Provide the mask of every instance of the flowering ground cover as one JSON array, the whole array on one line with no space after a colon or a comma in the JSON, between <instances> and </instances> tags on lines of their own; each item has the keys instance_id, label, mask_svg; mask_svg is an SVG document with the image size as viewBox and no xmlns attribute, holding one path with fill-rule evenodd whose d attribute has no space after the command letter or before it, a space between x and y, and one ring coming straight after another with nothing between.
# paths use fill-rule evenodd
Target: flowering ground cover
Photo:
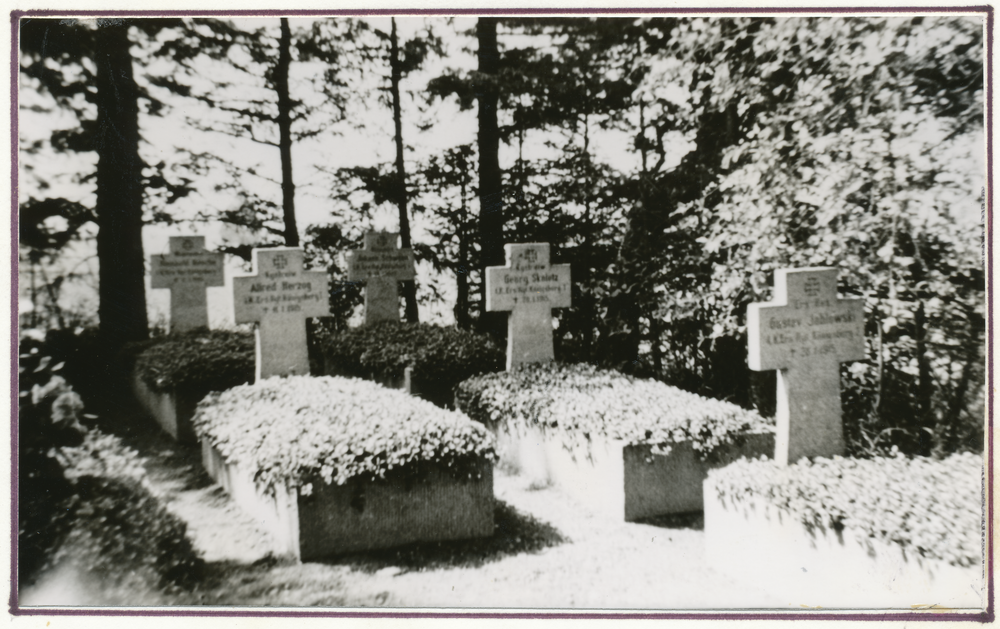
<instances>
[{"instance_id":1,"label":"flowering ground cover","mask_svg":"<svg viewBox=\"0 0 1000 629\"><path fill-rule=\"evenodd\" d=\"M254 381L254 337L252 333L224 330L196 330L189 332L169 335L135 344L126 351L134 354L134 367L141 379L154 391L160 392L186 388L200 391L221 390Z\"/></svg>"},{"instance_id":2,"label":"flowering ground cover","mask_svg":"<svg viewBox=\"0 0 1000 629\"><path fill-rule=\"evenodd\" d=\"M329 374L369 379L396 380L401 379L406 368L411 367L421 386L423 396L444 407L453 403L455 385L472 376L504 369L504 352L490 337L453 327L447 327L423 323L385 321L376 324L349 329L329 336L323 343L324 358Z\"/></svg>"},{"instance_id":3,"label":"flowering ground cover","mask_svg":"<svg viewBox=\"0 0 1000 629\"><path fill-rule=\"evenodd\" d=\"M689 441L701 456L706 456L719 446L732 442L741 434L772 431L768 422L758 414L727 402L705 398L656 381L638 379L617 372L599 369L591 365L551 363L539 365L527 365L508 372L477 376L462 383L457 392L458 406L473 419L487 424L502 421L510 428L535 425L561 432L567 440L574 441L595 434L625 441L627 445L652 445L656 454L668 454L671 444Z\"/></svg>"},{"instance_id":4,"label":"flowering ground cover","mask_svg":"<svg viewBox=\"0 0 1000 629\"><path fill-rule=\"evenodd\" d=\"M418 474L424 465L449 466L458 477L467 471L467 463L483 458L494 459L493 438L484 427L458 413L365 380L336 377L302 377L270 378L252 386L241 386L209 395L200 403L194 421L197 434L211 443L228 462L253 472L259 487L266 488L284 481L308 494L316 477L327 483L342 484L353 477L384 478L391 474Z\"/></svg>"},{"instance_id":5,"label":"flowering ground cover","mask_svg":"<svg viewBox=\"0 0 1000 629\"><path fill-rule=\"evenodd\" d=\"M920 457L883 457L870 459L834 458L805 459L784 468L768 460L741 460L730 466L708 473L719 497L733 503L752 497L759 497L779 509L792 514L807 526L819 526L853 535L859 539L871 538L898 544L925 557L940 559L957 566L974 566L982 562L981 517L983 460L981 454L959 453L942 460Z\"/></svg>"}]
</instances>

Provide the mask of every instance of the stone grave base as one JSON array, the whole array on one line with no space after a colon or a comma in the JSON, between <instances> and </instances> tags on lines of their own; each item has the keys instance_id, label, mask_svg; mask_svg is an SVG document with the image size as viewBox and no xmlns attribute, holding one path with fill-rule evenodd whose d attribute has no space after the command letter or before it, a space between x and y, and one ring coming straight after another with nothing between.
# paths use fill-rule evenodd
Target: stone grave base
<instances>
[{"instance_id":1,"label":"stone grave base","mask_svg":"<svg viewBox=\"0 0 1000 629\"><path fill-rule=\"evenodd\" d=\"M690 442L674 444L667 455L653 455L650 446L627 446L623 441L601 438L583 439L580 444L567 443L559 433L536 427L511 432L501 421L489 426L497 438L497 450L502 464L539 486L555 485L591 510L620 520L633 521L649 517L698 511L703 509L702 484L709 469L726 465L742 456L753 457L774 452L774 434L746 434L744 446L723 448L710 461L700 462Z\"/></svg>"},{"instance_id":2,"label":"stone grave base","mask_svg":"<svg viewBox=\"0 0 1000 629\"><path fill-rule=\"evenodd\" d=\"M132 389L135 396L145 411L154 418L161 427L176 440L183 443L197 443L198 440L193 427L192 421L198 402L203 398L204 394L174 390L163 392L153 391L141 378L137 371L132 374Z\"/></svg>"},{"instance_id":3,"label":"stone grave base","mask_svg":"<svg viewBox=\"0 0 1000 629\"><path fill-rule=\"evenodd\" d=\"M257 489L250 474L239 466L229 464L213 446L202 439L202 458L206 470L261 527L271 533L278 553L306 561L348 552L392 547L417 542L463 539L492 536L494 531L494 511L492 465L484 459L478 463L481 479L460 481L452 478L446 468L432 470L426 478L414 481L410 486L383 481L364 481L352 479L342 486L325 484L321 479L313 483L312 495L305 496L286 486L277 487L273 496Z\"/></svg>"},{"instance_id":4,"label":"stone grave base","mask_svg":"<svg viewBox=\"0 0 1000 629\"><path fill-rule=\"evenodd\" d=\"M857 608L897 608L911 611L920 607L957 608L982 608L983 576L982 567L963 568L908 552L901 546L876 540L858 541L847 533L806 526L758 497L753 497L737 504L718 497L710 479L705 484L705 538L707 559L712 568L748 585L786 596L790 607Z\"/></svg>"}]
</instances>

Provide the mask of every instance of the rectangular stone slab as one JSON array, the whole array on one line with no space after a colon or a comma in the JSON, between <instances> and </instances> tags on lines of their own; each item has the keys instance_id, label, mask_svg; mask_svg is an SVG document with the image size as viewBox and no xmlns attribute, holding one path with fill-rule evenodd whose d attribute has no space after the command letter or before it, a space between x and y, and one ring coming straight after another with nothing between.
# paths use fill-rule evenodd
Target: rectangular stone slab
<instances>
[{"instance_id":1,"label":"rectangular stone slab","mask_svg":"<svg viewBox=\"0 0 1000 629\"><path fill-rule=\"evenodd\" d=\"M494 511L492 464L482 459L476 465L481 478L474 480L457 480L452 478L447 466L432 469L426 478L417 480L408 485L394 482L351 479L344 485L326 485L320 478L313 482L313 494L306 496L291 488L281 485L272 496L258 489L247 471L226 461L215 447L202 439L202 461L210 476L221 484L239 506L265 528L274 538L276 552L306 561L350 552L392 547L411 543L489 537L494 533Z\"/></svg>"},{"instance_id":2,"label":"rectangular stone slab","mask_svg":"<svg viewBox=\"0 0 1000 629\"><path fill-rule=\"evenodd\" d=\"M871 539L862 544L849 534L818 527L808 528L787 512L780 510L758 497L744 498L737 502L719 498L710 478L705 483L705 540L708 563L712 569L742 583L759 588L764 584L770 589L785 595L791 609L801 610L803 606L830 608L893 608L913 612L913 606L936 605L947 608L983 607L983 575L981 567L963 568L908 552L898 545Z\"/></svg>"},{"instance_id":3,"label":"rectangular stone slab","mask_svg":"<svg viewBox=\"0 0 1000 629\"><path fill-rule=\"evenodd\" d=\"M533 427L512 431L501 421L488 426L497 438L497 450L501 463L537 485L554 485L593 511L619 520L632 521L650 517L699 511L703 508L702 485L709 469L723 466L742 456L753 457L768 453L773 449L774 434L744 434L745 444L741 447L722 448L711 461L700 461L690 442L674 444L667 455L652 454L650 445L626 445L623 441L597 437L575 442L566 440L559 432Z\"/></svg>"}]
</instances>

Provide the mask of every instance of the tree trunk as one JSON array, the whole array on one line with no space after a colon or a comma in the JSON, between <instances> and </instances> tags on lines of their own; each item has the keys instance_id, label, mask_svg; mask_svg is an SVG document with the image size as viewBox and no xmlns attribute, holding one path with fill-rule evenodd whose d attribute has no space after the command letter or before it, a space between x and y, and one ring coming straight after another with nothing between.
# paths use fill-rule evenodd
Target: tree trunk
<instances>
[{"instance_id":1,"label":"tree trunk","mask_svg":"<svg viewBox=\"0 0 1000 629\"><path fill-rule=\"evenodd\" d=\"M468 276L470 265L469 257L468 228L468 214L466 202L468 169L464 154L459 153L460 201L460 217L458 221L458 248L459 266L457 276L457 298L454 312L457 328L468 330L471 326L471 320L469 310L469 291Z\"/></svg>"},{"instance_id":2,"label":"tree trunk","mask_svg":"<svg viewBox=\"0 0 1000 629\"><path fill-rule=\"evenodd\" d=\"M98 127L95 148L98 155L96 197L97 233L97 251L99 262L99 304L100 334L103 346L111 357L124 343L149 338L144 281L145 267L142 241L143 205L142 161L139 156L138 93L133 73L127 22L119 20L107 20L100 23L96 36L95 53Z\"/></svg>"},{"instance_id":3,"label":"tree trunk","mask_svg":"<svg viewBox=\"0 0 1000 629\"><path fill-rule=\"evenodd\" d=\"M503 230L504 226L501 171L499 164L499 134L497 118L498 92L493 79L497 76L499 68L499 56L497 40L497 18L479 17L476 29L478 44L478 71L486 78L477 85L478 118L479 172L480 181L479 192L480 203L479 234L483 280L480 285L480 329L500 338L506 337L506 313L485 313L486 293L485 268L489 266L500 266L505 263Z\"/></svg>"},{"instance_id":4,"label":"tree trunk","mask_svg":"<svg viewBox=\"0 0 1000 629\"><path fill-rule=\"evenodd\" d=\"M281 32L279 42L279 55L274 77L278 103L277 121L279 129L279 143L282 177L281 185L285 244L290 247L296 247L300 245L294 206L295 188L293 181L291 154L291 111L292 107L289 91L289 71L291 59L291 33L287 18L280 18Z\"/></svg>"},{"instance_id":5,"label":"tree trunk","mask_svg":"<svg viewBox=\"0 0 1000 629\"><path fill-rule=\"evenodd\" d=\"M644 273L643 264L651 249L651 209L647 206L652 196L649 188L653 187L648 177L640 176L638 198L628 212L625 232L622 237L616 263L619 270L615 279L617 291L610 297L601 337L595 358L599 364L629 369L637 361L641 342L640 319L642 312L640 305L648 303L650 290L643 278Z\"/></svg>"},{"instance_id":6,"label":"tree trunk","mask_svg":"<svg viewBox=\"0 0 1000 629\"><path fill-rule=\"evenodd\" d=\"M581 321L581 350L588 361L594 360L592 355L594 330L598 324L591 283L592 275L592 250L591 246L593 233L592 202L590 173L589 136L589 112L585 111L583 115L583 158L582 162L583 172L584 212L583 219L580 264L576 267L581 277L576 283L580 288L580 303L579 310Z\"/></svg>"},{"instance_id":7,"label":"tree trunk","mask_svg":"<svg viewBox=\"0 0 1000 629\"><path fill-rule=\"evenodd\" d=\"M985 323L972 307L966 306L966 317L970 324L969 335L964 343L964 360L958 385L954 389L945 412L940 422L935 428L935 432L938 437L934 455L940 459L948 454L959 450L964 445L959 439L965 436L962 425L962 415L966 401L966 397L972 378L974 366L980 361L981 335L985 328ZM974 442L972 446L976 449L981 449L979 431L974 433Z\"/></svg>"},{"instance_id":8,"label":"tree trunk","mask_svg":"<svg viewBox=\"0 0 1000 629\"><path fill-rule=\"evenodd\" d=\"M390 38L391 92L395 136L396 158L396 197L398 207L401 248L411 248L411 239L407 205L407 195L404 156L404 147L402 138L400 93L401 69L396 21L392 17ZM417 323L419 319L414 280L402 281L405 306L405 317L408 322Z\"/></svg>"}]
</instances>

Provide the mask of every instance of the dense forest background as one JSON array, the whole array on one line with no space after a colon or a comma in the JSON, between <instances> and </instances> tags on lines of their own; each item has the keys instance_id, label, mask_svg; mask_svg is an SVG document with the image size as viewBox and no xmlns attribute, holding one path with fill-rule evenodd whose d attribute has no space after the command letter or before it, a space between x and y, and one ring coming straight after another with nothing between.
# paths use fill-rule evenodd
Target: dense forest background
<instances>
[{"instance_id":1,"label":"dense forest background","mask_svg":"<svg viewBox=\"0 0 1000 629\"><path fill-rule=\"evenodd\" d=\"M403 286L405 318L433 317L500 337L506 330L503 317L482 312L482 268L503 263L503 243L549 241L555 262L573 265L573 307L554 312L559 359L592 362L773 413L773 376L746 369L746 305L768 299L775 268L835 265L840 271L841 293L865 298L869 359L843 368L845 419L854 454L891 450L933 455L982 445L986 338L983 230L985 207L983 19L975 16L783 18L534 18L122 19L92 20L21 19L19 37L19 271L23 328L64 329L95 326L107 351L149 335L143 239L151 230L216 231L218 248L245 262L256 246L304 246L312 264L332 273L330 328L344 328L360 303L361 287L347 282L341 256L374 227L396 230L420 262L418 281ZM93 286L97 308L81 297L80 286Z\"/></svg>"}]
</instances>

